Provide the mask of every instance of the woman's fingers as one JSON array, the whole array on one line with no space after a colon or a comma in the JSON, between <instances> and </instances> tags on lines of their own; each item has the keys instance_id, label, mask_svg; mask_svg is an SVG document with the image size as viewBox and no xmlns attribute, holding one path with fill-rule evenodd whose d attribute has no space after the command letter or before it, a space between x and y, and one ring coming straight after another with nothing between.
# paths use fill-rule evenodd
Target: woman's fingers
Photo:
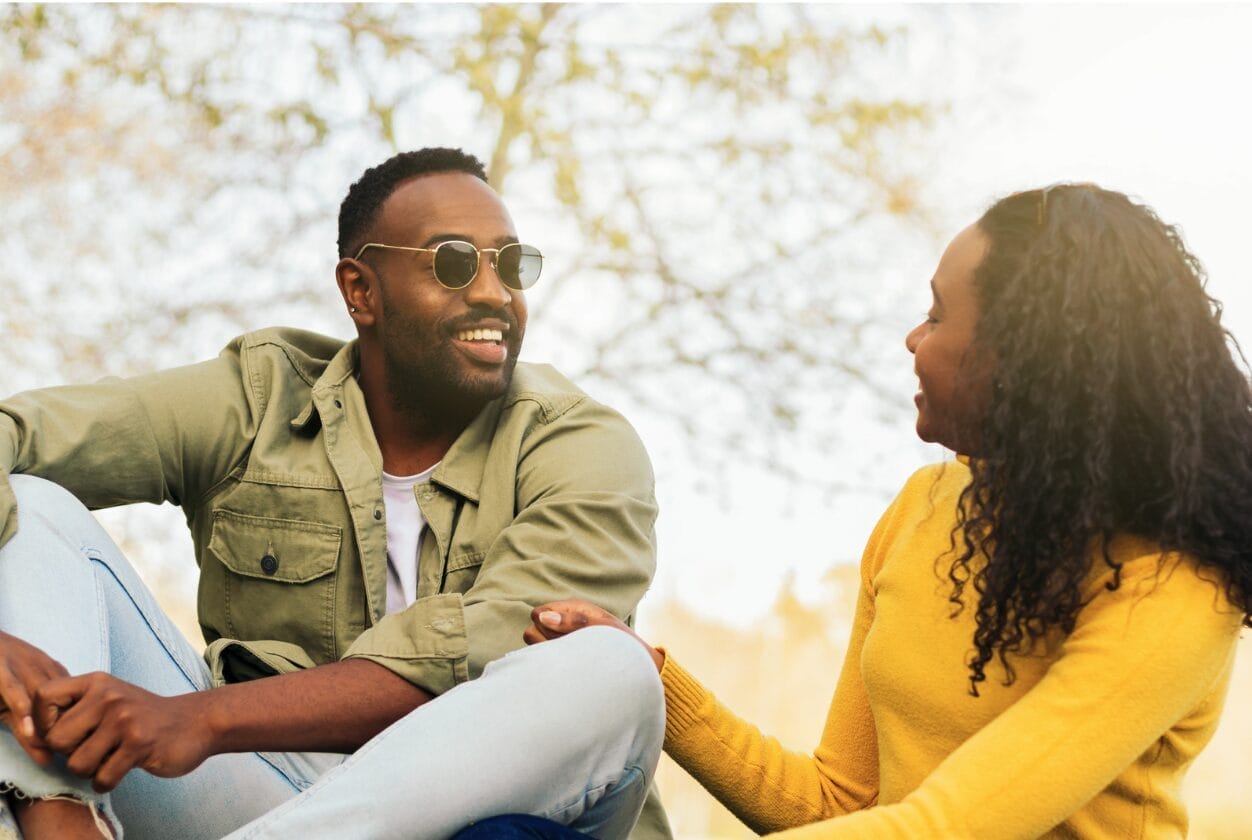
<instances>
[{"instance_id":1,"label":"woman's fingers","mask_svg":"<svg viewBox=\"0 0 1252 840\"><path fill-rule=\"evenodd\" d=\"M586 601L573 599L540 605L532 610L531 618L535 626L548 638L554 638L587 626L598 625L612 626L623 630L627 629L625 624L610 612Z\"/></svg>"},{"instance_id":2,"label":"woman's fingers","mask_svg":"<svg viewBox=\"0 0 1252 840\"><path fill-rule=\"evenodd\" d=\"M621 620L611 613L586 601L573 599L542 604L534 608L531 614L532 624L523 634L523 639L528 645L557 638L588 626L609 626L631 635L642 645L652 659L659 672L665 663L663 654L651 646Z\"/></svg>"}]
</instances>

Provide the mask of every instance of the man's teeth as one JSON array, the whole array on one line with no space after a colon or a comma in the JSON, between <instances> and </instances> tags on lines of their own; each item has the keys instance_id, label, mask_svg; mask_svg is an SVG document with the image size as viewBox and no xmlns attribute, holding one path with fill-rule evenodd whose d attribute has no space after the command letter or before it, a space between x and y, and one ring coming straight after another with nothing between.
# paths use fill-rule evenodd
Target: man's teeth
<instances>
[{"instance_id":1,"label":"man's teeth","mask_svg":"<svg viewBox=\"0 0 1252 840\"><path fill-rule=\"evenodd\" d=\"M464 330L459 332L456 337L460 340L465 341L486 341L503 342L503 331L496 329L477 329L475 330Z\"/></svg>"}]
</instances>

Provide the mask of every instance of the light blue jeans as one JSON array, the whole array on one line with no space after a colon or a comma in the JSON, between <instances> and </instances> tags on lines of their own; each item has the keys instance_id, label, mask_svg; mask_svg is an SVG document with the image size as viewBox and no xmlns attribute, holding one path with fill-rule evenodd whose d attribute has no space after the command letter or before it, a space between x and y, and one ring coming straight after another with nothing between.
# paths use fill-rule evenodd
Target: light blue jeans
<instances>
[{"instance_id":1,"label":"light blue jeans","mask_svg":"<svg viewBox=\"0 0 1252 840\"><path fill-rule=\"evenodd\" d=\"M88 803L121 834L134 838L278 838L343 836L357 838L445 838L474 821L505 812L547 817L604 840L626 837L639 813L659 756L664 727L663 694L651 659L632 638L609 628L589 628L557 641L516 651L489 665L480 679L460 685L398 721L350 756L324 753L250 753L215 755L189 775L167 780L134 769L111 794L99 795L57 761L44 769L29 759L6 728L0 727L0 791L26 798L70 796ZM103 670L163 696L210 688L207 664L170 621L93 516L67 491L41 479L17 474L10 479L18 500L19 531L0 551L0 628L43 649L74 674Z\"/></svg>"}]
</instances>

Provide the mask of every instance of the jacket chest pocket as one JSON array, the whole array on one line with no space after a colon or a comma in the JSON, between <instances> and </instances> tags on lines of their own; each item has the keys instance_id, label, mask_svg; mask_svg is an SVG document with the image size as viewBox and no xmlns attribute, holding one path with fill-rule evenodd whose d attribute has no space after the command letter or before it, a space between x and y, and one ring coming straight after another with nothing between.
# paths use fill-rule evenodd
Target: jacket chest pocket
<instances>
[{"instance_id":1,"label":"jacket chest pocket","mask_svg":"<svg viewBox=\"0 0 1252 840\"><path fill-rule=\"evenodd\" d=\"M207 561L202 569L199 597L201 613L221 636L242 640L278 640L299 645L318 663L337 659L334 634L336 574L342 539L342 528L315 522L254 516L221 509L214 512Z\"/></svg>"}]
</instances>

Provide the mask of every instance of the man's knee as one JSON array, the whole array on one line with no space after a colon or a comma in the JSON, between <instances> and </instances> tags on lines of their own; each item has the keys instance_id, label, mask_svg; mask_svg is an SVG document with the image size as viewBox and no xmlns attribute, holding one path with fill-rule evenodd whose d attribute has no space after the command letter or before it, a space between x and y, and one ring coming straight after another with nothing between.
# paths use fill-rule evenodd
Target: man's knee
<instances>
[{"instance_id":1,"label":"man's knee","mask_svg":"<svg viewBox=\"0 0 1252 840\"><path fill-rule=\"evenodd\" d=\"M84 558L82 547L88 542L106 542L98 536L104 533L95 518L75 496L60 485L38 477L18 474L9 476L17 507L17 531L11 540L0 548L0 556L4 561L1 567L8 574L24 574L18 569L30 566L41 576L55 575L60 559L70 560L76 569Z\"/></svg>"},{"instance_id":2,"label":"man's knee","mask_svg":"<svg viewBox=\"0 0 1252 840\"><path fill-rule=\"evenodd\" d=\"M616 714L608 717L636 721L640 732L659 743L664 731L664 694L655 664L641 644L628 634L612 628L596 626L583 629L554 642L543 643L552 646L554 678L554 685L577 686L582 702L594 708L615 710Z\"/></svg>"},{"instance_id":3,"label":"man's knee","mask_svg":"<svg viewBox=\"0 0 1252 840\"><path fill-rule=\"evenodd\" d=\"M643 699L658 699L661 695L661 687L655 665L643 646L635 638L624 632L610 627L595 626L580 630L561 639L557 644L561 647L562 659L569 661L585 678L593 678L613 692L624 691L630 696L640 695Z\"/></svg>"},{"instance_id":4,"label":"man's knee","mask_svg":"<svg viewBox=\"0 0 1252 840\"><path fill-rule=\"evenodd\" d=\"M51 536L55 535L72 543L79 542L78 537L70 538L69 534L93 533L99 529L98 523L81 501L61 485L36 476L16 474L8 477L16 502L18 529L13 542L26 543L33 537L42 544Z\"/></svg>"},{"instance_id":5,"label":"man's knee","mask_svg":"<svg viewBox=\"0 0 1252 840\"><path fill-rule=\"evenodd\" d=\"M51 481L33 475L13 474L8 477L16 499L19 516L27 512L38 512L45 515L51 512L62 513L70 511L87 513L86 509L76 497L62 486Z\"/></svg>"},{"instance_id":6,"label":"man's knee","mask_svg":"<svg viewBox=\"0 0 1252 840\"><path fill-rule=\"evenodd\" d=\"M56 617L77 625L79 620L92 621L97 618L92 614L78 615L96 604L97 595L86 545L105 542L95 537L102 531L92 515L71 493L55 483L33 476L13 475L10 480L17 503L18 531L0 550L0 617L7 632L34 632L31 627L46 627Z\"/></svg>"}]
</instances>

